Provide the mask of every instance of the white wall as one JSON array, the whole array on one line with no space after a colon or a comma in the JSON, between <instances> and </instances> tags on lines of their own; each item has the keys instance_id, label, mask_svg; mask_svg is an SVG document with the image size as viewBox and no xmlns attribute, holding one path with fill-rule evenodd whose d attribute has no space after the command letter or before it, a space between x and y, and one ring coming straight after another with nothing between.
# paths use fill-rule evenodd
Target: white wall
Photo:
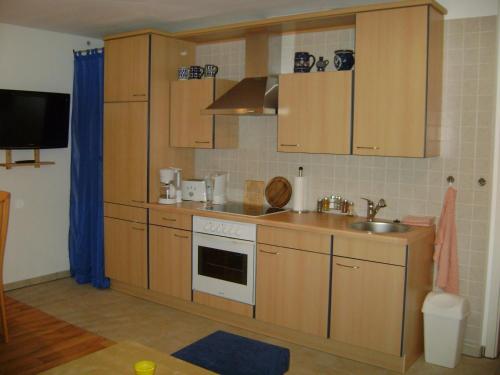
<instances>
[{"instance_id":1,"label":"white wall","mask_svg":"<svg viewBox=\"0 0 500 375\"><path fill-rule=\"evenodd\" d=\"M498 0L438 0L439 3L444 6L448 10L448 14L446 15L446 19L455 19L477 17L495 15L498 13Z\"/></svg>"},{"instance_id":2,"label":"white wall","mask_svg":"<svg viewBox=\"0 0 500 375\"><path fill-rule=\"evenodd\" d=\"M41 150L41 157L45 160L55 161L55 165L37 169L30 167L15 168L10 170L0 169L0 190L10 191L13 195L4 266L4 282L8 283L67 270L69 269L68 246L70 159L69 149ZM25 90L72 93L73 73L73 50L89 48L86 41L90 40L92 48L102 46L102 41L73 35L45 31L4 24L0 24L0 88ZM14 160L32 158L32 153L27 151L14 151ZM4 152L0 150L0 160L4 161Z\"/></svg>"}]
</instances>

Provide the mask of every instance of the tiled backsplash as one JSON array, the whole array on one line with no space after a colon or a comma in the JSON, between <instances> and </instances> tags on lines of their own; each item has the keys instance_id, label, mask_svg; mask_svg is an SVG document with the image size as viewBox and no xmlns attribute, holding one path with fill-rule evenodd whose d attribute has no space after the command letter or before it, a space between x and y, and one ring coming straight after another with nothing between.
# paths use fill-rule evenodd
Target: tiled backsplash
<instances>
[{"instance_id":1,"label":"tiled backsplash","mask_svg":"<svg viewBox=\"0 0 500 375\"><path fill-rule=\"evenodd\" d=\"M447 187L446 177L453 174L458 191L457 206L457 219L461 293L470 300L472 308L466 331L466 351L472 354L479 351L484 298L490 205L490 185L492 170L496 77L496 16L445 21L445 55L442 140L440 158L422 159L277 153L277 117L240 117L240 148L235 150L196 150L196 172L198 178L217 170L230 172L229 197L235 200L242 200L244 180L251 179L267 181L274 176L281 175L292 181L300 166L304 167L305 174L309 179L308 208L314 208L316 199L333 193L354 201L356 212L365 216L366 208L360 197L385 198L388 206L378 215L387 219L401 218L408 214L439 216L445 191ZM280 40L272 39L271 45L281 46L281 73L293 72L293 55L295 51L306 51L331 61L326 70L333 70L333 57L335 49L354 48L354 28L323 32L285 35ZM219 77L240 80L244 75L244 62L245 46L243 40L197 47L197 64L214 63L220 67ZM481 177L486 179L487 185L481 188L476 181ZM275 50L270 56L279 56Z\"/></svg>"}]
</instances>

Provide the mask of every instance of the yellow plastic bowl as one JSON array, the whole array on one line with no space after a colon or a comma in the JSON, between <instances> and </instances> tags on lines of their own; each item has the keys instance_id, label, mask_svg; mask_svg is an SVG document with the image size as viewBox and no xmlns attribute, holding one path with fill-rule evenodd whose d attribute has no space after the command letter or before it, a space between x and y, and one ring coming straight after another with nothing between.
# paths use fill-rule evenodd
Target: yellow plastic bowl
<instances>
[{"instance_id":1,"label":"yellow plastic bowl","mask_svg":"<svg viewBox=\"0 0 500 375\"><path fill-rule=\"evenodd\" d=\"M153 361L144 360L137 362L134 366L135 374L138 375L154 375L155 371L156 365Z\"/></svg>"}]
</instances>

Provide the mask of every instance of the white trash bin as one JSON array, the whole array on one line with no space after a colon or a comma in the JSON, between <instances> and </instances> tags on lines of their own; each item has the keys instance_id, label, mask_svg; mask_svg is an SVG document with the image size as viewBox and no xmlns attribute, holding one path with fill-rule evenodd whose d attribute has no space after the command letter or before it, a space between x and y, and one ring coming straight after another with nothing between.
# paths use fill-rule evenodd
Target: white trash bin
<instances>
[{"instance_id":1,"label":"white trash bin","mask_svg":"<svg viewBox=\"0 0 500 375\"><path fill-rule=\"evenodd\" d=\"M425 361L434 364L450 368L456 367L460 360L462 350L466 319L470 312L469 302L464 298L456 295L445 293L430 292L426 297L422 310L424 314Z\"/></svg>"}]
</instances>

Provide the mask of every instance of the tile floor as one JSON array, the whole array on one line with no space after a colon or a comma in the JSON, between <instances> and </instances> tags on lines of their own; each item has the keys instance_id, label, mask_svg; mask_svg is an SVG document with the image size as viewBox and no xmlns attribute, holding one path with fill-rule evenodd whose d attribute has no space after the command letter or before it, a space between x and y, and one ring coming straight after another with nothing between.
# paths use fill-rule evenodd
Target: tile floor
<instances>
[{"instance_id":1,"label":"tile floor","mask_svg":"<svg viewBox=\"0 0 500 375\"><path fill-rule=\"evenodd\" d=\"M110 290L97 290L87 285L78 285L71 279L60 280L7 292L9 296L40 309L59 318L115 341L126 340L133 340L166 353L171 353L216 330L221 329L263 341L287 347L291 350L291 364L289 374L385 375L396 374L390 371L367 365L303 347L252 333L203 318L129 296ZM500 359L492 360L463 357L459 366L453 370L427 364L420 358L406 374L413 375L500 375Z\"/></svg>"}]
</instances>

